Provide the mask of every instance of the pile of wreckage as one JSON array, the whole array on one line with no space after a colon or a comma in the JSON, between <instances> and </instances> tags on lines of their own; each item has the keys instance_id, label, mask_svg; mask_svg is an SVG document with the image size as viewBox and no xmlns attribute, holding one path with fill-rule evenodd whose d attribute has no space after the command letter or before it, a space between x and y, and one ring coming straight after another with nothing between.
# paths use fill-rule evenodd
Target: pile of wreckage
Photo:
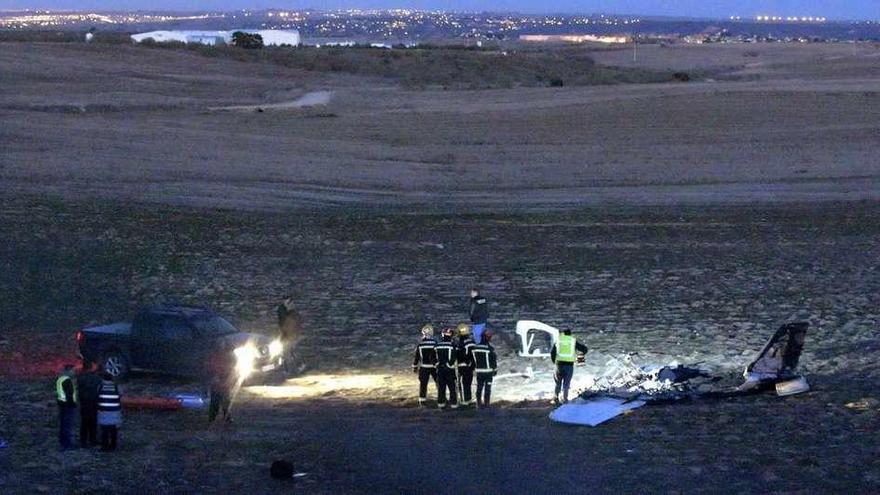
<instances>
[{"instance_id":1,"label":"pile of wreckage","mask_svg":"<svg viewBox=\"0 0 880 495\"><path fill-rule=\"evenodd\" d=\"M773 391L780 396L795 395L809 390L809 385L804 377L796 372L809 324L805 322L783 324L766 343L757 355L746 367L743 373L744 382L734 385L728 377L714 376L708 371L699 367L699 363L692 365L671 364L662 366L640 366L634 363L633 356L613 357L606 365L604 374L595 378L594 382L573 401L554 410L550 415L551 420L562 423L595 426L626 412L650 404L672 403L687 400L700 400L728 398ZM519 322L517 330L523 344L522 356L534 357L538 355L533 349L536 330L550 334L550 340L554 342L558 335L558 330L538 322Z\"/></svg>"}]
</instances>

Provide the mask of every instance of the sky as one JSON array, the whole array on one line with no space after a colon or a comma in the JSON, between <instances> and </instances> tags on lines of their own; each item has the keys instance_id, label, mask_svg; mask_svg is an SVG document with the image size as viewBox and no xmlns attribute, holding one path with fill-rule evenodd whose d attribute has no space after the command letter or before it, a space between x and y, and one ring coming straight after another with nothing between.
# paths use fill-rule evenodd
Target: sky
<instances>
[{"instance_id":1,"label":"sky","mask_svg":"<svg viewBox=\"0 0 880 495\"><path fill-rule=\"evenodd\" d=\"M90 10L233 10L243 8L261 9L266 8L314 9L323 10L346 8L409 8L431 10L474 11L513 11L527 13L591 13L595 12L700 17L727 17L731 15L751 16L760 14L777 15L819 16L834 19L867 19L880 20L880 0L513 0L509 1L499 0L0 0L0 10L32 8L51 9Z\"/></svg>"}]
</instances>

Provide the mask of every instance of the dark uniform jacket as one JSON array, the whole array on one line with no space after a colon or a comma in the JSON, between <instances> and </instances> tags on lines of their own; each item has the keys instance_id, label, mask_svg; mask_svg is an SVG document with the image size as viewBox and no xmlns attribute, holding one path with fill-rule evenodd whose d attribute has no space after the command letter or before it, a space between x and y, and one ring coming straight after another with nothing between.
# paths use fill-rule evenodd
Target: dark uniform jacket
<instances>
[{"instance_id":1,"label":"dark uniform jacket","mask_svg":"<svg viewBox=\"0 0 880 495\"><path fill-rule=\"evenodd\" d=\"M497 369L497 356L493 346L487 343L475 344L471 351L473 357L476 373L495 373Z\"/></svg>"},{"instance_id":2,"label":"dark uniform jacket","mask_svg":"<svg viewBox=\"0 0 880 495\"><path fill-rule=\"evenodd\" d=\"M80 373L77 378L77 388L80 404L80 409L83 414L96 413L98 408L98 399L99 391L102 381L101 377L95 372L91 371Z\"/></svg>"},{"instance_id":3,"label":"dark uniform jacket","mask_svg":"<svg viewBox=\"0 0 880 495\"><path fill-rule=\"evenodd\" d=\"M294 309L288 309L284 304L280 304L277 309L278 323L282 342L286 343L290 342L301 335L302 331L302 318L299 312Z\"/></svg>"},{"instance_id":4,"label":"dark uniform jacket","mask_svg":"<svg viewBox=\"0 0 880 495\"><path fill-rule=\"evenodd\" d=\"M471 298L469 311L470 321L475 324L486 324L489 315L488 310L488 304L486 299L483 296L479 295L478 296Z\"/></svg>"},{"instance_id":5,"label":"dark uniform jacket","mask_svg":"<svg viewBox=\"0 0 880 495\"><path fill-rule=\"evenodd\" d=\"M456 368L457 360L457 351L450 339L445 339L436 345L437 363L437 368L445 368L452 369Z\"/></svg>"},{"instance_id":6,"label":"dark uniform jacket","mask_svg":"<svg viewBox=\"0 0 880 495\"><path fill-rule=\"evenodd\" d=\"M473 368L474 364L473 360L472 349L475 345L474 341L471 337L467 337L459 340L457 346L457 360L459 368Z\"/></svg>"},{"instance_id":7,"label":"dark uniform jacket","mask_svg":"<svg viewBox=\"0 0 880 495\"><path fill-rule=\"evenodd\" d=\"M423 338L416 347L413 364L414 368L420 367L423 368L435 368L437 363L436 347L437 343L434 338Z\"/></svg>"}]
</instances>

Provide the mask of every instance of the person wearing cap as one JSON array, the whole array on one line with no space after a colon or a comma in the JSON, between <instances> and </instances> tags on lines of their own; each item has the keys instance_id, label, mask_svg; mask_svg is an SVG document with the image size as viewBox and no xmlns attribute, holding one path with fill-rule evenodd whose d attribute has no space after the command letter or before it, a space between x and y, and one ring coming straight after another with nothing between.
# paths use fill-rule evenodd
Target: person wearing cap
<instances>
[{"instance_id":1,"label":"person wearing cap","mask_svg":"<svg viewBox=\"0 0 880 495\"><path fill-rule=\"evenodd\" d=\"M437 375L438 397L438 408L442 409L446 409L447 405L447 391L449 396L449 404L453 410L458 408L457 380L457 358L456 349L452 341L455 331L452 327L443 328L441 341L435 346L437 357Z\"/></svg>"},{"instance_id":2,"label":"person wearing cap","mask_svg":"<svg viewBox=\"0 0 880 495\"><path fill-rule=\"evenodd\" d=\"M563 393L563 402L567 404L571 381L573 376L574 368L574 364L578 359L578 353L586 354L588 350L587 346L577 341L571 334L571 330L565 329L551 349L551 359L556 365L556 372L554 376L555 384L554 404L559 404L559 399L560 389Z\"/></svg>"},{"instance_id":3,"label":"person wearing cap","mask_svg":"<svg viewBox=\"0 0 880 495\"><path fill-rule=\"evenodd\" d=\"M59 409L59 442L62 450L71 450L75 448L73 441L73 433L78 402L78 394L76 386L74 367L72 364L66 364L61 374L56 378L55 389L57 402Z\"/></svg>"},{"instance_id":4,"label":"person wearing cap","mask_svg":"<svg viewBox=\"0 0 880 495\"><path fill-rule=\"evenodd\" d=\"M415 350L413 364L413 371L418 374L419 380L419 395L418 402L421 407L427 400L427 389L429 381L433 380L436 386L437 381L436 366L437 361L436 354L436 347L437 343L433 336L434 330L432 325L426 324L421 330L421 339L417 345Z\"/></svg>"},{"instance_id":5,"label":"person wearing cap","mask_svg":"<svg viewBox=\"0 0 880 495\"><path fill-rule=\"evenodd\" d=\"M491 389L494 377L497 373L497 357L494 348L491 344L492 332L488 330L482 334L481 342L474 345L471 350L471 353L474 364L474 369L476 376L476 399L477 407L481 408L485 408L489 407L491 396Z\"/></svg>"},{"instance_id":6,"label":"person wearing cap","mask_svg":"<svg viewBox=\"0 0 880 495\"><path fill-rule=\"evenodd\" d=\"M475 343L471 335L470 326L464 323L457 326L458 337L457 352L458 371L462 405L470 405L474 403L472 392L472 387L474 375L474 364L472 352Z\"/></svg>"}]
</instances>

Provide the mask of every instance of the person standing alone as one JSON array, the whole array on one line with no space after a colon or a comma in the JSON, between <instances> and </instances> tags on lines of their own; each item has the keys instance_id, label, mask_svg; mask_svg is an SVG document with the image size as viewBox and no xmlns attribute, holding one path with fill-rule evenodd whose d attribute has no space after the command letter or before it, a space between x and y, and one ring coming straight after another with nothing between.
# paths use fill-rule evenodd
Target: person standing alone
<instances>
[{"instance_id":1,"label":"person standing alone","mask_svg":"<svg viewBox=\"0 0 880 495\"><path fill-rule=\"evenodd\" d=\"M305 366L294 352L295 344L302 338L303 324L303 320L301 314L297 310L294 303L293 297L287 297L277 308L277 314L279 330L279 337L284 349L284 367L289 375L298 374L304 370Z\"/></svg>"},{"instance_id":2,"label":"person standing alone","mask_svg":"<svg viewBox=\"0 0 880 495\"><path fill-rule=\"evenodd\" d=\"M574 364L577 359L577 352L587 353L588 349L585 345L577 341L571 334L571 330L566 329L559 337L555 345L551 348L551 359L556 365L556 372L554 377L555 383L555 392L553 402L555 404L559 404L559 394L561 389L563 392L563 402L567 404L571 381L573 376L574 368Z\"/></svg>"},{"instance_id":3,"label":"person standing alone","mask_svg":"<svg viewBox=\"0 0 880 495\"><path fill-rule=\"evenodd\" d=\"M79 396L80 418L80 445L83 449L97 444L98 423L97 422L99 389L103 380L96 371L94 363L90 362L84 362L82 370L77 379L77 391Z\"/></svg>"},{"instance_id":4,"label":"person standing alone","mask_svg":"<svg viewBox=\"0 0 880 495\"><path fill-rule=\"evenodd\" d=\"M56 381L56 397L59 410L59 442L62 450L70 450L74 449L73 438L73 432L78 401L78 394L76 388L76 383L74 377L74 366L68 363Z\"/></svg>"},{"instance_id":5,"label":"person standing alone","mask_svg":"<svg viewBox=\"0 0 880 495\"><path fill-rule=\"evenodd\" d=\"M481 337L486 327L489 315L488 308L488 304L486 298L482 296L477 288L471 288L470 295L469 316L472 326L473 337L477 343L481 342Z\"/></svg>"},{"instance_id":6,"label":"person standing alone","mask_svg":"<svg viewBox=\"0 0 880 495\"><path fill-rule=\"evenodd\" d=\"M117 448L118 436L118 429L122 421L122 412L120 391L111 374L105 372L99 389L98 400L98 410L97 421L101 431L101 450L106 452L115 450Z\"/></svg>"}]
</instances>

